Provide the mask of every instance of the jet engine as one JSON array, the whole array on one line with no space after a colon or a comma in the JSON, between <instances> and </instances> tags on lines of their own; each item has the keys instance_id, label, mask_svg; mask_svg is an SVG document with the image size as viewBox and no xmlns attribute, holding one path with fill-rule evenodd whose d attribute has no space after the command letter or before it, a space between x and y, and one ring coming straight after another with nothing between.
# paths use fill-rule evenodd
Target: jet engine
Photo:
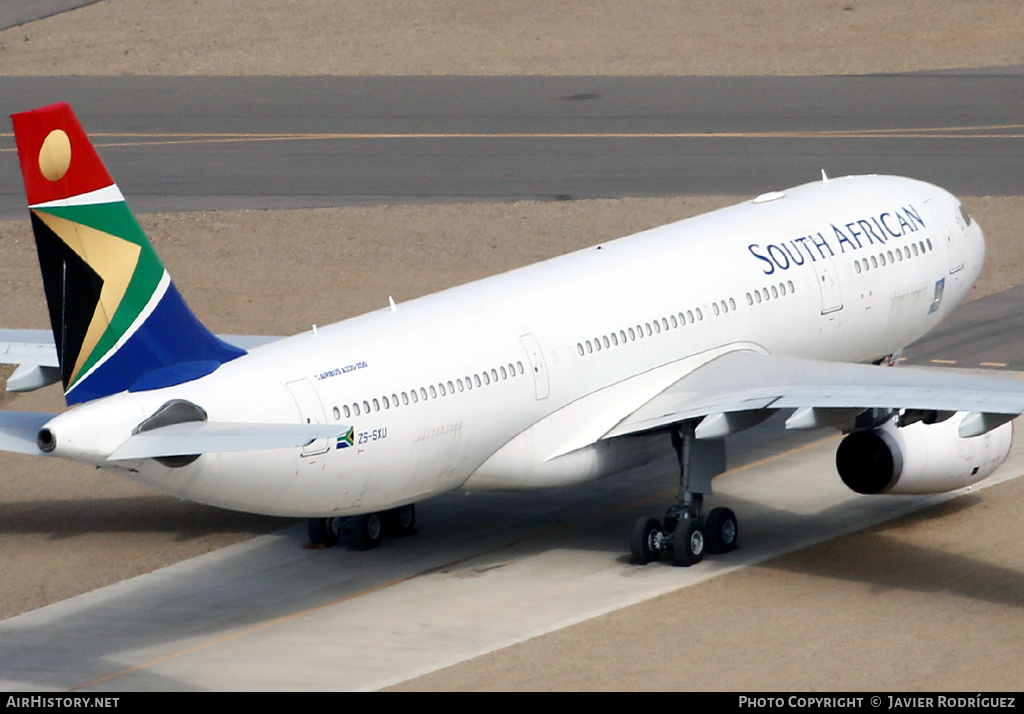
<instances>
[{"instance_id":1,"label":"jet engine","mask_svg":"<svg viewBox=\"0 0 1024 714\"><path fill-rule=\"evenodd\" d=\"M920 494L952 491L975 483L992 473L1007 457L1012 442L1012 423L1006 423L981 435L965 438L958 434L959 425L969 413L961 412L941 422L928 424L922 421L899 427L895 418L876 428L851 433L844 438L837 449L836 465L843 482L853 491L863 494Z\"/></svg>"}]
</instances>

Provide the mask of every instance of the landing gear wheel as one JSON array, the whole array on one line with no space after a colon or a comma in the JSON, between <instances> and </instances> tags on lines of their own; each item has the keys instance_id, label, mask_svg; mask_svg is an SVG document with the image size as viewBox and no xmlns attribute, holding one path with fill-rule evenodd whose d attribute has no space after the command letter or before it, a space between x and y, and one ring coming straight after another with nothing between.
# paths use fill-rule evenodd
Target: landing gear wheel
<instances>
[{"instance_id":1,"label":"landing gear wheel","mask_svg":"<svg viewBox=\"0 0 1024 714\"><path fill-rule=\"evenodd\" d=\"M735 550L738 546L738 523L735 515L731 509L720 507L711 510L706 519L705 532L707 543L707 553L712 554L720 554Z\"/></svg>"},{"instance_id":2,"label":"landing gear wheel","mask_svg":"<svg viewBox=\"0 0 1024 714\"><path fill-rule=\"evenodd\" d=\"M661 524L656 518L640 518L635 522L631 536L631 550L634 564L645 565L660 559L664 534Z\"/></svg>"},{"instance_id":3,"label":"landing gear wheel","mask_svg":"<svg viewBox=\"0 0 1024 714\"><path fill-rule=\"evenodd\" d=\"M673 565L686 567L702 561L705 549L705 535L700 521L696 519L684 519L679 521L676 527L673 539Z\"/></svg>"},{"instance_id":4,"label":"landing gear wheel","mask_svg":"<svg viewBox=\"0 0 1024 714\"><path fill-rule=\"evenodd\" d=\"M415 504L409 504L401 507L388 510L382 514L382 522L385 535L389 537L404 537L415 533Z\"/></svg>"},{"instance_id":5,"label":"landing gear wheel","mask_svg":"<svg viewBox=\"0 0 1024 714\"><path fill-rule=\"evenodd\" d=\"M368 550L376 547L382 542L383 534L382 513L372 513L350 518L351 546L356 550Z\"/></svg>"},{"instance_id":6,"label":"landing gear wheel","mask_svg":"<svg viewBox=\"0 0 1024 714\"><path fill-rule=\"evenodd\" d=\"M309 539L312 546L325 548L334 546L338 543L339 529L339 519L334 517L329 518L311 518L307 519L307 529Z\"/></svg>"}]
</instances>

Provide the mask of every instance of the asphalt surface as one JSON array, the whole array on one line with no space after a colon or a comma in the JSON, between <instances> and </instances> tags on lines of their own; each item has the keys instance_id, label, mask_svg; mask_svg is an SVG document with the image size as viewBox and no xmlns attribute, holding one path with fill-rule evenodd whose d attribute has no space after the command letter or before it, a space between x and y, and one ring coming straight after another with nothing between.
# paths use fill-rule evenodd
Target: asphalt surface
<instances>
[{"instance_id":1,"label":"asphalt surface","mask_svg":"<svg viewBox=\"0 0 1024 714\"><path fill-rule=\"evenodd\" d=\"M8 0L0 5L0 30L6 29L62 13L70 10L99 2L101 0L31 0L31 2L20 2L16 0Z\"/></svg>"},{"instance_id":2,"label":"asphalt surface","mask_svg":"<svg viewBox=\"0 0 1024 714\"><path fill-rule=\"evenodd\" d=\"M823 168L832 176L855 173L894 173L931 181L962 195L1019 195L1024 176L1024 74L1013 68L955 74L799 77L0 77L0 110L7 114L62 100L70 102L136 211L303 207L398 202L598 198L703 194L748 195L818 179ZM0 218L21 217L25 208L15 161L0 161ZM14 152L10 131L0 134L0 152Z\"/></svg>"}]
</instances>

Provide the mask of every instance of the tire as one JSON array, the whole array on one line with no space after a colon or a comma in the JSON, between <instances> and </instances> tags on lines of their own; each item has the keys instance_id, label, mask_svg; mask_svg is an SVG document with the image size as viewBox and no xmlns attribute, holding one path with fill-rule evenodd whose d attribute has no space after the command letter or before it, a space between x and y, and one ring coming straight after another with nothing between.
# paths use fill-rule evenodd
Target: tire
<instances>
[{"instance_id":1,"label":"tire","mask_svg":"<svg viewBox=\"0 0 1024 714\"><path fill-rule=\"evenodd\" d=\"M695 519L683 519L678 522L673 538L673 565L685 567L698 563L703 559L706 544L704 532L701 522Z\"/></svg>"},{"instance_id":2,"label":"tire","mask_svg":"<svg viewBox=\"0 0 1024 714\"><path fill-rule=\"evenodd\" d=\"M634 525L631 536L631 551L634 564L645 565L660 559L660 550L658 542L663 534L661 523L655 517L637 519Z\"/></svg>"},{"instance_id":3,"label":"tire","mask_svg":"<svg viewBox=\"0 0 1024 714\"><path fill-rule=\"evenodd\" d=\"M336 526L337 519L333 518L309 518L307 521L307 528L309 540L312 545L326 548L336 545L338 540L338 534Z\"/></svg>"},{"instance_id":4,"label":"tire","mask_svg":"<svg viewBox=\"0 0 1024 714\"><path fill-rule=\"evenodd\" d=\"M730 552L738 547L738 523L735 515L730 508L714 508L709 514L706 520L705 532L707 540L707 553L712 554L718 554Z\"/></svg>"},{"instance_id":5,"label":"tire","mask_svg":"<svg viewBox=\"0 0 1024 714\"><path fill-rule=\"evenodd\" d=\"M379 546L383 538L383 524L382 513L372 513L350 518L351 542L352 548L356 550L369 550Z\"/></svg>"},{"instance_id":6,"label":"tire","mask_svg":"<svg viewBox=\"0 0 1024 714\"><path fill-rule=\"evenodd\" d=\"M414 503L392 509L383 513L382 518L384 534L389 537L398 538L408 536L415 533L415 522L416 516Z\"/></svg>"}]
</instances>

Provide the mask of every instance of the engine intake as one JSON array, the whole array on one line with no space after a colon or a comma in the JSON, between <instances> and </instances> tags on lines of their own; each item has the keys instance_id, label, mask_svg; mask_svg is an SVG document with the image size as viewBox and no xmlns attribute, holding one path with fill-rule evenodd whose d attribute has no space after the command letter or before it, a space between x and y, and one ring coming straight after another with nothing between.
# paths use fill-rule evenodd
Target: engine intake
<instances>
[{"instance_id":1,"label":"engine intake","mask_svg":"<svg viewBox=\"0 0 1024 714\"><path fill-rule=\"evenodd\" d=\"M1007 457L1012 441L1012 424L1005 424L980 436L961 438L957 429L967 414L962 411L953 417L937 423L916 422L902 427L896 426L895 419L873 429L851 433L839 445L836 455L836 466L842 480L853 491L863 494L920 494L948 492L976 483L992 473Z\"/></svg>"}]
</instances>

